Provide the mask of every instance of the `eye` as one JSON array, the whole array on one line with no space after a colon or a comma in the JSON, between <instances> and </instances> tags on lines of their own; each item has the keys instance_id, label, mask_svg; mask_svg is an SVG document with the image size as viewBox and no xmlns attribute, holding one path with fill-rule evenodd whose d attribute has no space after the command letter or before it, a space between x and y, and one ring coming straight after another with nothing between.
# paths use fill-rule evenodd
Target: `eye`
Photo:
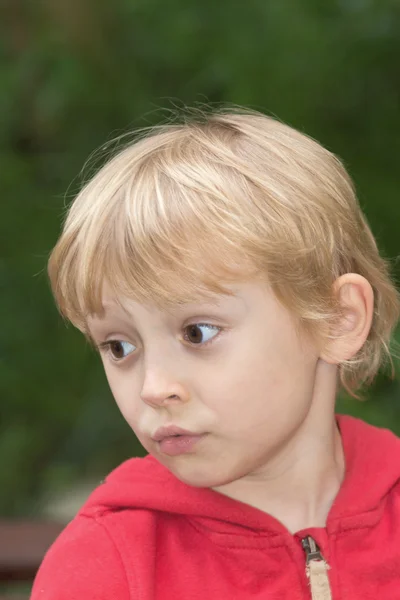
<instances>
[{"instance_id":1,"label":"eye","mask_svg":"<svg viewBox=\"0 0 400 600\"><path fill-rule=\"evenodd\" d=\"M123 359L136 350L136 347L132 344L126 341L118 340L111 340L100 344L100 349L106 349L108 353L110 353L112 360L118 361Z\"/></svg>"},{"instance_id":2,"label":"eye","mask_svg":"<svg viewBox=\"0 0 400 600\"><path fill-rule=\"evenodd\" d=\"M184 339L194 345L205 345L211 341L221 330L221 328L213 325L200 323L188 325L185 329Z\"/></svg>"}]
</instances>

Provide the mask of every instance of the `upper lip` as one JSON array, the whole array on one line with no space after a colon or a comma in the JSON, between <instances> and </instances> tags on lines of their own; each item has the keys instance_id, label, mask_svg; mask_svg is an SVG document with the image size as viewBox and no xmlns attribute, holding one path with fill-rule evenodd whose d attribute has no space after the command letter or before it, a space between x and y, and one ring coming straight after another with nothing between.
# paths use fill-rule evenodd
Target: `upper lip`
<instances>
[{"instance_id":1,"label":"upper lip","mask_svg":"<svg viewBox=\"0 0 400 600\"><path fill-rule=\"evenodd\" d=\"M168 437L180 435L201 435L181 428L174 425L170 425L168 426L160 427L155 433L152 437L153 441L159 442Z\"/></svg>"}]
</instances>

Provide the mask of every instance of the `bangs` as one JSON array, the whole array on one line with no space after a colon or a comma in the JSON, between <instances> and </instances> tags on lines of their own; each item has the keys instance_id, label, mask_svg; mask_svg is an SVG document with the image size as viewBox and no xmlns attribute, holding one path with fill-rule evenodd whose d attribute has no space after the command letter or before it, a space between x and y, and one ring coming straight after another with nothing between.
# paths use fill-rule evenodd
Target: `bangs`
<instances>
[{"instance_id":1,"label":"bangs","mask_svg":"<svg viewBox=\"0 0 400 600\"><path fill-rule=\"evenodd\" d=\"M182 170L172 178L163 166L163 156L158 156L140 165L121 188L106 201L101 203L102 210L93 215L79 216L79 228L69 234L67 221L63 239L54 250L49 263L50 278L53 283L53 291L62 314L81 330L85 331L88 315L102 315L104 285L110 290L115 301L120 302L128 298L143 304L151 304L161 307L198 301L214 294L233 294L226 286L230 283L244 281L256 276L258 272L249 242L252 237L245 225L245 216L228 204L222 193L201 184L201 177L190 176ZM229 175L237 195L243 185L238 188L238 177L232 171ZM81 192L83 205L90 204L83 196L94 192L89 187ZM70 219L72 224L74 217L71 210ZM53 268L57 277L52 277Z\"/></svg>"}]
</instances>

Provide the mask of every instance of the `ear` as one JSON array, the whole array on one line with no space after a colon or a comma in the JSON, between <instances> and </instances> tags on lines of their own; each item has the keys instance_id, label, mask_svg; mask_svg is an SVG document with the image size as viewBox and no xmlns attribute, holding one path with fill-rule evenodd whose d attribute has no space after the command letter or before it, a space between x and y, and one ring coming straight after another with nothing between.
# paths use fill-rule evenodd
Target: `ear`
<instances>
[{"instance_id":1,"label":"ear","mask_svg":"<svg viewBox=\"0 0 400 600\"><path fill-rule=\"evenodd\" d=\"M365 343L371 328L374 308L374 295L371 285L363 276L353 273L348 273L339 277L333 284L333 290L343 311L343 315L330 331L332 338L328 340L320 357L329 364L339 364L355 356Z\"/></svg>"}]
</instances>

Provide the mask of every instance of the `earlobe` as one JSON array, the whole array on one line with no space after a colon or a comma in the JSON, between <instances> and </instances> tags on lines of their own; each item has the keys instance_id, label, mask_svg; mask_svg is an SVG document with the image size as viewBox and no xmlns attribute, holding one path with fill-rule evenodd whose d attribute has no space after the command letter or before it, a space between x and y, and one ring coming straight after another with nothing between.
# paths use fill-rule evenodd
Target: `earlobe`
<instances>
[{"instance_id":1,"label":"earlobe","mask_svg":"<svg viewBox=\"0 0 400 600\"><path fill-rule=\"evenodd\" d=\"M331 364L339 364L354 357L364 344L370 331L372 323L374 306L374 296L371 284L361 275L353 273L347 273L336 280L333 285L333 291L342 310L341 316L331 328L328 341L321 355L322 359Z\"/></svg>"}]
</instances>

